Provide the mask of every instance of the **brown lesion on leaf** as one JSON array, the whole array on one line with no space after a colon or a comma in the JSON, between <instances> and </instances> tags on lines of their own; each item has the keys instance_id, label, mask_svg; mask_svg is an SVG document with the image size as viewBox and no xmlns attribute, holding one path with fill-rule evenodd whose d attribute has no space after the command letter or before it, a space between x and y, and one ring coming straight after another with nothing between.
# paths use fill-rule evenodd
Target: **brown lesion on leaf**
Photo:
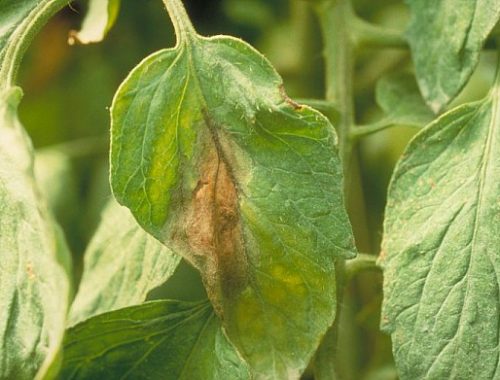
<instances>
[{"instance_id":1,"label":"brown lesion on leaf","mask_svg":"<svg viewBox=\"0 0 500 380\"><path fill-rule=\"evenodd\" d=\"M436 188L436 184L432 178L429 178L429 183L432 190L434 190Z\"/></svg>"},{"instance_id":2,"label":"brown lesion on leaf","mask_svg":"<svg viewBox=\"0 0 500 380\"><path fill-rule=\"evenodd\" d=\"M191 194L191 198L186 206L183 227L185 240L190 250L194 255L193 260L199 266L209 293L213 301L220 301L221 296L228 297L238 293L247 285L247 263L239 207L238 191L235 179L221 147L213 123L205 113L205 122L209 128L212 140L206 144L200 158L198 167L199 179Z\"/></svg>"},{"instance_id":3,"label":"brown lesion on leaf","mask_svg":"<svg viewBox=\"0 0 500 380\"><path fill-rule=\"evenodd\" d=\"M280 94L285 102L291 106L296 110L298 110L302 109L302 105L299 104L289 97L286 92L285 88L283 84L280 84L279 87Z\"/></svg>"},{"instance_id":4,"label":"brown lesion on leaf","mask_svg":"<svg viewBox=\"0 0 500 380\"><path fill-rule=\"evenodd\" d=\"M36 277L34 270L33 264L29 261L26 265L26 269L27 275L30 280L34 280Z\"/></svg>"}]
</instances>

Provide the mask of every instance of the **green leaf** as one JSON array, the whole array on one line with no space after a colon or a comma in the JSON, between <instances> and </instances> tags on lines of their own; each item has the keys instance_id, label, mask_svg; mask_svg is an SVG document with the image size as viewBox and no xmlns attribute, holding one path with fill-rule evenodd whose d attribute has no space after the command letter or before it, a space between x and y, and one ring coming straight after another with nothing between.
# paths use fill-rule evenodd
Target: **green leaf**
<instances>
[{"instance_id":1,"label":"green leaf","mask_svg":"<svg viewBox=\"0 0 500 380\"><path fill-rule=\"evenodd\" d=\"M500 297L500 91L497 83L490 96L483 101L461 106L446 114L420 132L410 144L395 172L389 191L381 263L384 269L384 300L381 327L392 335L394 356L402 379L500 379L499 355Z\"/></svg>"},{"instance_id":2,"label":"green leaf","mask_svg":"<svg viewBox=\"0 0 500 380\"><path fill-rule=\"evenodd\" d=\"M427 124L433 120L434 115L422 99L414 76L407 72L399 72L394 74L390 74L381 78L377 83L376 88L376 101L385 113L385 117L384 122L401 125L415 126L419 127Z\"/></svg>"},{"instance_id":3,"label":"green leaf","mask_svg":"<svg viewBox=\"0 0 500 380\"><path fill-rule=\"evenodd\" d=\"M176 255L140 227L131 214L129 210L112 200L103 213L101 224L89 245L84 257L84 270L78 293L71 308L70 319L71 325L97 314L141 303L145 300L149 291L163 284L174 272L180 260L180 256Z\"/></svg>"},{"instance_id":4,"label":"green leaf","mask_svg":"<svg viewBox=\"0 0 500 380\"><path fill-rule=\"evenodd\" d=\"M296 104L286 96L281 79L266 59L247 44L234 38L222 36L205 39L194 32L180 1L167 2L179 39L177 46L151 55L135 68L119 89L112 106L111 180L114 193L119 202L128 207L146 230L184 257L200 270L211 301L222 318L229 337L253 369L256 378L297 378L306 366L326 330L333 322L335 310L335 259L354 257L355 251L351 228L344 208L342 190L342 168L337 152L335 131L326 118L309 107Z\"/></svg>"},{"instance_id":5,"label":"green leaf","mask_svg":"<svg viewBox=\"0 0 500 380\"><path fill-rule=\"evenodd\" d=\"M426 101L435 112L439 111L455 97L467 82L478 62L479 54L488 35L500 18L500 3L496 0L470 0L466 1L444 0L405 0L410 7L412 17L407 34L413 57L420 89Z\"/></svg>"},{"instance_id":6,"label":"green leaf","mask_svg":"<svg viewBox=\"0 0 500 380\"><path fill-rule=\"evenodd\" d=\"M31 144L17 118L17 106L21 96L21 89L15 88L7 93L0 93L0 276L0 379L42 379L56 367L60 346L62 342L71 292L71 286L68 278L70 257L60 230L49 213L47 205L41 197L34 180Z\"/></svg>"},{"instance_id":7,"label":"green leaf","mask_svg":"<svg viewBox=\"0 0 500 380\"><path fill-rule=\"evenodd\" d=\"M83 21L80 31L70 33L69 43L73 44L76 42L83 44L95 43L102 41L113 26L117 18L119 12L121 0L89 0L89 3L87 13Z\"/></svg>"},{"instance_id":8,"label":"green leaf","mask_svg":"<svg viewBox=\"0 0 500 380\"><path fill-rule=\"evenodd\" d=\"M65 343L63 368L60 375L60 380L93 379L116 379L215 380L226 379L237 380L250 379L247 368L223 333L219 320L215 315L208 302L196 303L188 303L177 301L156 301L115 311L94 317L72 328L68 332Z\"/></svg>"}]
</instances>

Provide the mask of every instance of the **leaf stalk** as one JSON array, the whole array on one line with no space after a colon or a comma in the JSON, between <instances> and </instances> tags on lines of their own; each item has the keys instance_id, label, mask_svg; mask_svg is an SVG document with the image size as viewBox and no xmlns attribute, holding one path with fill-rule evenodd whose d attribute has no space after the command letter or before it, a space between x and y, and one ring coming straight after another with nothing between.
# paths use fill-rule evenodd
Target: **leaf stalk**
<instances>
[{"instance_id":1,"label":"leaf stalk","mask_svg":"<svg viewBox=\"0 0 500 380\"><path fill-rule=\"evenodd\" d=\"M395 123L391 118L385 118L372 124L362 125L356 126L350 130L350 136L353 141L356 141L361 138L384 130L395 126L402 125L399 123ZM419 126L410 124L404 124L407 126L416 128L420 128Z\"/></svg>"},{"instance_id":2,"label":"leaf stalk","mask_svg":"<svg viewBox=\"0 0 500 380\"><path fill-rule=\"evenodd\" d=\"M347 279L350 279L357 275L357 274L366 270L376 270L380 268L376 265L377 256L365 253L359 253L356 258L346 261L346 275Z\"/></svg>"},{"instance_id":3,"label":"leaf stalk","mask_svg":"<svg viewBox=\"0 0 500 380\"><path fill-rule=\"evenodd\" d=\"M349 203L351 182L352 144L350 136L350 131L355 122L353 87L354 48L352 39L349 30L349 22L354 16L350 0L325 0L318 3L315 8L323 36L325 69L326 100L336 105L339 113L337 124L337 129L339 140L339 153L343 163L344 185L344 201L349 210ZM337 350L338 332L338 323L346 279L345 266L345 261L339 259L336 263L336 270L337 304L336 321L326 334L316 354L314 362L315 378L319 380L334 379L338 378L335 368L335 359Z\"/></svg>"},{"instance_id":4,"label":"leaf stalk","mask_svg":"<svg viewBox=\"0 0 500 380\"><path fill-rule=\"evenodd\" d=\"M389 29L382 26L376 25L366 21L356 16L351 19L352 37L356 47L386 48L409 49L408 43L403 34L395 30Z\"/></svg>"},{"instance_id":5,"label":"leaf stalk","mask_svg":"<svg viewBox=\"0 0 500 380\"><path fill-rule=\"evenodd\" d=\"M163 0L174 27L174 30L177 37L177 45L181 45L189 42L193 37L197 35L194 26L193 26L184 6L182 0Z\"/></svg>"}]
</instances>

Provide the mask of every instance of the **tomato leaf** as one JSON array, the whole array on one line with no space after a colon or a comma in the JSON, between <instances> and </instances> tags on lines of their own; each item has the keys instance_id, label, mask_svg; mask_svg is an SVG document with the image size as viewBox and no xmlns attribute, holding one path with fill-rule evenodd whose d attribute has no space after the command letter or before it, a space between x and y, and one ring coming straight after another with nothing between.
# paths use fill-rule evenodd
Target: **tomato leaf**
<instances>
[{"instance_id":1,"label":"tomato leaf","mask_svg":"<svg viewBox=\"0 0 500 380\"><path fill-rule=\"evenodd\" d=\"M173 379L180 380L203 379L210 380L229 379L242 380L250 379L247 368L227 339L222 331L220 323L208 302L196 303L188 303L177 301L155 301L115 311L94 317L70 329L65 340L64 364L59 378L65 380L88 379Z\"/></svg>"},{"instance_id":2,"label":"tomato leaf","mask_svg":"<svg viewBox=\"0 0 500 380\"><path fill-rule=\"evenodd\" d=\"M385 113L385 117L384 122L394 124L419 127L427 124L433 120L434 116L433 112L430 110L421 97L415 78L411 73L405 72L397 72L383 77L377 82L376 89L376 101Z\"/></svg>"},{"instance_id":3,"label":"tomato leaf","mask_svg":"<svg viewBox=\"0 0 500 380\"><path fill-rule=\"evenodd\" d=\"M167 2L179 39L177 47L154 53L135 68L118 90L112 106L111 182L117 200L129 208L145 229L188 260L201 272L208 294L232 341L250 365L257 378L297 378L304 369L326 330L333 322L335 310L335 258L353 258L355 251L351 229L343 203L342 186L342 168L337 152L335 131L326 118L316 111L291 101L284 92L282 80L264 57L242 41L224 36L205 38L195 33L178 0Z\"/></svg>"},{"instance_id":4,"label":"tomato leaf","mask_svg":"<svg viewBox=\"0 0 500 380\"><path fill-rule=\"evenodd\" d=\"M395 172L389 191L381 263L384 268L384 298L382 318L382 328L392 334L394 356L402 378L409 379L471 378L490 379L499 378L500 274L500 163L500 98L498 84L484 101L461 106L449 112L420 132L410 144Z\"/></svg>"},{"instance_id":5,"label":"tomato leaf","mask_svg":"<svg viewBox=\"0 0 500 380\"><path fill-rule=\"evenodd\" d=\"M84 257L84 270L78 293L71 307L70 320L71 325L97 314L141 303L145 300L149 291L163 284L174 272L180 260L180 256L176 255L140 227L128 210L114 201L110 201L102 216L101 224L89 245Z\"/></svg>"},{"instance_id":6,"label":"tomato leaf","mask_svg":"<svg viewBox=\"0 0 500 380\"><path fill-rule=\"evenodd\" d=\"M0 379L33 379L52 378L58 368L66 318L72 292L69 278L71 257L59 226L54 221L35 181L32 145L17 117L17 108L23 92L14 84L20 61L26 48L36 32L54 12L67 4L61 0L29 0L23 1L5 0L0 3L0 229L0 329Z\"/></svg>"},{"instance_id":7,"label":"tomato leaf","mask_svg":"<svg viewBox=\"0 0 500 380\"><path fill-rule=\"evenodd\" d=\"M21 96L20 89L14 88L6 93L0 93L0 280L0 379L41 379L56 366L60 347L63 338L66 315L70 300L71 288L69 278L70 268L70 256L61 232L49 212L46 203L41 197L34 180L33 167L33 153L30 142L17 118L17 106Z\"/></svg>"},{"instance_id":8,"label":"tomato leaf","mask_svg":"<svg viewBox=\"0 0 500 380\"><path fill-rule=\"evenodd\" d=\"M76 42L83 44L97 43L103 40L116 21L120 8L121 0L89 0L87 13L84 19L80 30L71 32L68 43L73 44Z\"/></svg>"},{"instance_id":9,"label":"tomato leaf","mask_svg":"<svg viewBox=\"0 0 500 380\"><path fill-rule=\"evenodd\" d=\"M426 101L435 112L439 111L455 97L467 82L478 62L480 52L488 35L500 18L500 3L495 0L471 0L467 1L443 0L406 0L411 10L411 20L407 35L415 64L417 77L420 89Z\"/></svg>"}]
</instances>

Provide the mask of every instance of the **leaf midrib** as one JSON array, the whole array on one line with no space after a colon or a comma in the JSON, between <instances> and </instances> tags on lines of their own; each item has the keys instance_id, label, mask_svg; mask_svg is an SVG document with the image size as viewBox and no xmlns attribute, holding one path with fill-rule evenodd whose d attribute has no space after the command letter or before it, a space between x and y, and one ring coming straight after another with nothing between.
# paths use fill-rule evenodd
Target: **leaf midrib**
<instances>
[{"instance_id":1,"label":"leaf midrib","mask_svg":"<svg viewBox=\"0 0 500 380\"><path fill-rule=\"evenodd\" d=\"M234 186L237 199L237 216L240 222L242 218L240 207L241 200L240 196L241 192L241 188L234 174L233 168L226 155L221 144L217 128L218 124L211 114L211 110L202 89L201 81L199 77L194 56L194 49L193 45L210 40L195 33L192 39L187 39L185 43L181 46L187 50L187 57L189 68L189 72L192 72L192 76L198 93L197 99L203 104L198 111L202 117L203 123L207 129L212 140L217 156L217 168L214 179L214 188L212 198L211 217L214 222L212 228L212 234L217 241L217 219L215 216L217 212L216 198L218 191L218 179L221 162L224 164ZM242 235L242 246L245 257L247 255L244 232ZM214 125L210 125L212 120Z\"/></svg>"}]
</instances>

